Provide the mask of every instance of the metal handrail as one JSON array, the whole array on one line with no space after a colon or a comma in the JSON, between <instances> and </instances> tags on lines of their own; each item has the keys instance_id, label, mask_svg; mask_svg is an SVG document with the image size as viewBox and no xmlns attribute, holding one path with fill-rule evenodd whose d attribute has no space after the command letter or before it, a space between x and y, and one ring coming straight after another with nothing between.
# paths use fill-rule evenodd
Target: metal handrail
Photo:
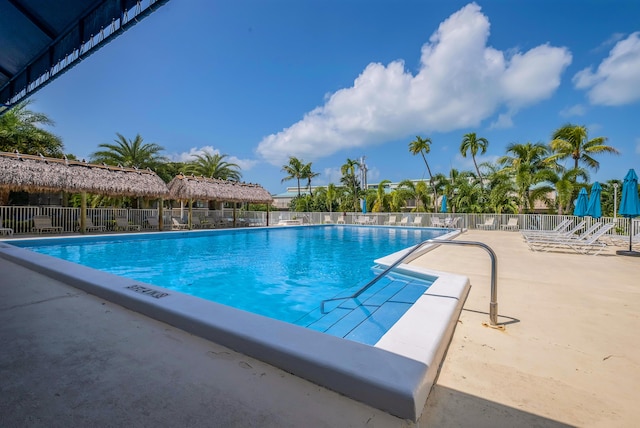
<instances>
[{"instance_id":1,"label":"metal handrail","mask_svg":"<svg viewBox=\"0 0 640 428\"><path fill-rule=\"evenodd\" d=\"M330 299L326 299L321 302L321 313L326 314L324 307L326 302L341 300L355 299L385 276L392 270L400 264L421 247L426 244L447 244L467 246L477 246L483 248L489 253L491 261L491 291L489 315L490 317L490 323L493 327L498 325L497 318L498 311L497 292L497 257L494 251L487 245L481 242L471 241L463 241L445 240L429 239L418 244L413 247L405 254L393 263L368 283L356 292L349 296L334 298Z\"/></svg>"}]
</instances>

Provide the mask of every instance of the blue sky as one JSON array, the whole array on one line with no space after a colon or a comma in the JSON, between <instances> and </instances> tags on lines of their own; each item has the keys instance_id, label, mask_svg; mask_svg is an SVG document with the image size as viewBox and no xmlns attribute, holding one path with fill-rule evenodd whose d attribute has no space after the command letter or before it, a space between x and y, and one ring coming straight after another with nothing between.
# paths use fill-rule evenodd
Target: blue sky
<instances>
[{"instance_id":1,"label":"blue sky","mask_svg":"<svg viewBox=\"0 0 640 428\"><path fill-rule=\"evenodd\" d=\"M242 166L243 181L259 183L275 194L296 182L283 182L281 168L292 155L313 163L313 170L320 173L313 184L339 183L340 168L347 160L366 156L370 182L427 177L422 158L409 154L408 145L418 134L433 141L428 159L433 173L473 168L471 159L460 156L459 147L464 133L473 132L489 140L488 152L478 160L491 161L504 154L508 143L548 142L553 131L567 122L587 126L591 137L604 136L622 155L600 155L601 170L591 173L591 180L622 179L629 168L640 170L640 28L640 2L633 0L492 0L473 3L451 0L308 0L244 0L215 2L207 0L171 0L141 22L32 96L34 110L48 114L57 124L51 130L62 138L67 152L86 159L102 143L112 143L118 132L131 139L140 134L145 142L160 144L171 159L185 161L204 150L228 155L228 159Z\"/></svg>"}]
</instances>

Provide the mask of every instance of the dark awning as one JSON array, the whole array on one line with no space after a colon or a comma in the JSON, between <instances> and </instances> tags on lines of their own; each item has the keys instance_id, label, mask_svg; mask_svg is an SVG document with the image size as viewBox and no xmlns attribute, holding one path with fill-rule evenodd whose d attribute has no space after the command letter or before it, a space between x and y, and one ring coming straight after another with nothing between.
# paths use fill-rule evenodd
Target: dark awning
<instances>
[{"instance_id":1,"label":"dark awning","mask_svg":"<svg viewBox=\"0 0 640 428\"><path fill-rule=\"evenodd\" d=\"M66 71L109 41L169 0L61 0L49 1L27 0L0 0L0 103L6 106L10 106L25 98Z\"/></svg>"}]
</instances>

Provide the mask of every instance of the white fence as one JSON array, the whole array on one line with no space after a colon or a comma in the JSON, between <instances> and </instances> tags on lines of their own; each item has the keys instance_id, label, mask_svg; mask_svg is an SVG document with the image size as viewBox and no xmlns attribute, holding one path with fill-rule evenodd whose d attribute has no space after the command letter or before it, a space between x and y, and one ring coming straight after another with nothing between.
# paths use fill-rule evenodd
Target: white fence
<instances>
[{"instance_id":1,"label":"white fence","mask_svg":"<svg viewBox=\"0 0 640 428\"><path fill-rule=\"evenodd\" d=\"M14 234L30 234L33 226L33 216L43 215L50 216L53 226L64 228L62 232L69 233L79 231L80 208L73 208L50 206L0 206L0 227L10 228L14 230ZM126 217L130 224L140 225L143 230L157 229L149 224L148 218L158 219L158 209L152 209L87 208L87 218L95 226L102 226L107 230L114 230L116 226L116 217ZM234 226L234 212L228 209L217 211L199 208L192 210L192 216L197 216L211 224ZM266 225L266 212L252 212L237 210L235 217L235 226L239 227L248 226L259 226ZM170 231L173 217L185 223L188 221L189 209L172 208L163 210L163 229Z\"/></svg>"},{"instance_id":2,"label":"white fence","mask_svg":"<svg viewBox=\"0 0 640 428\"><path fill-rule=\"evenodd\" d=\"M513 230L528 229L551 230L566 218L578 220L575 216L567 216L531 214L516 215L512 214L467 214L435 213L373 213L285 212L270 212L268 224L272 226L287 223L317 224L332 223L379 225L385 224L430 227L450 226L458 228L496 230ZM0 227L12 228L15 234L29 234L33 225L32 218L37 215L48 215L52 220L52 225L62 227L65 233L76 232L79 228L80 208L72 208L48 206L0 206ZM88 208L87 217L96 226L103 226L108 230L114 230L116 217L126 217L131 224L140 225L143 230L154 230L145 219L150 218L158 219L158 209L151 209ZM215 226L233 226L242 227L267 225L267 213L262 211L253 211L237 210L234 218L234 212L229 209L215 211L204 208L193 208L192 214ZM163 223L165 231L171 229L172 217L180 219L185 224L188 220L189 209L185 208L164 209ZM616 226L610 234L629 235L629 219L617 217L615 220ZM590 217L583 217L588 227L595 222L613 222L613 217L594 219ZM635 219L632 226L632 234L640 232L640 220Z\"/></svg>"}]
</instances>

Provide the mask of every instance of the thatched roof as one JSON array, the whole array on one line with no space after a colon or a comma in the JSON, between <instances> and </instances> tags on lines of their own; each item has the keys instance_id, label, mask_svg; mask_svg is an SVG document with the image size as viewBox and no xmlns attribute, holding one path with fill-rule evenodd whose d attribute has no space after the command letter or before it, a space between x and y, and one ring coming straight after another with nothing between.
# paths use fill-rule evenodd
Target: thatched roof
<instances>
[{"instance_id":1,"label":"thatched roof","mask_svg":"<svg viewBox=\"0 0 640 428\"><path fill-rule=\"evenodd\" d=\"M201 177L178 175L168 184L171 199L186 200L193 199L238 202L261 203L272 203L273 199L270 193L265 189L259 185Z\"/></svg>"},{"instance_id":2,"label":"thatched roof","mask_svg":"<svg viewBox=\"0 0 640 428\"><path fill-rule=\"evenodd\" d=\"M84 192L109 196L158 197L167 197L169 192L166 185L160 177L153 171L103 165L89 164L85 162L15 153L0 152L0 189L15 191L44 192Z\"/></svg>"}]
</instances>

